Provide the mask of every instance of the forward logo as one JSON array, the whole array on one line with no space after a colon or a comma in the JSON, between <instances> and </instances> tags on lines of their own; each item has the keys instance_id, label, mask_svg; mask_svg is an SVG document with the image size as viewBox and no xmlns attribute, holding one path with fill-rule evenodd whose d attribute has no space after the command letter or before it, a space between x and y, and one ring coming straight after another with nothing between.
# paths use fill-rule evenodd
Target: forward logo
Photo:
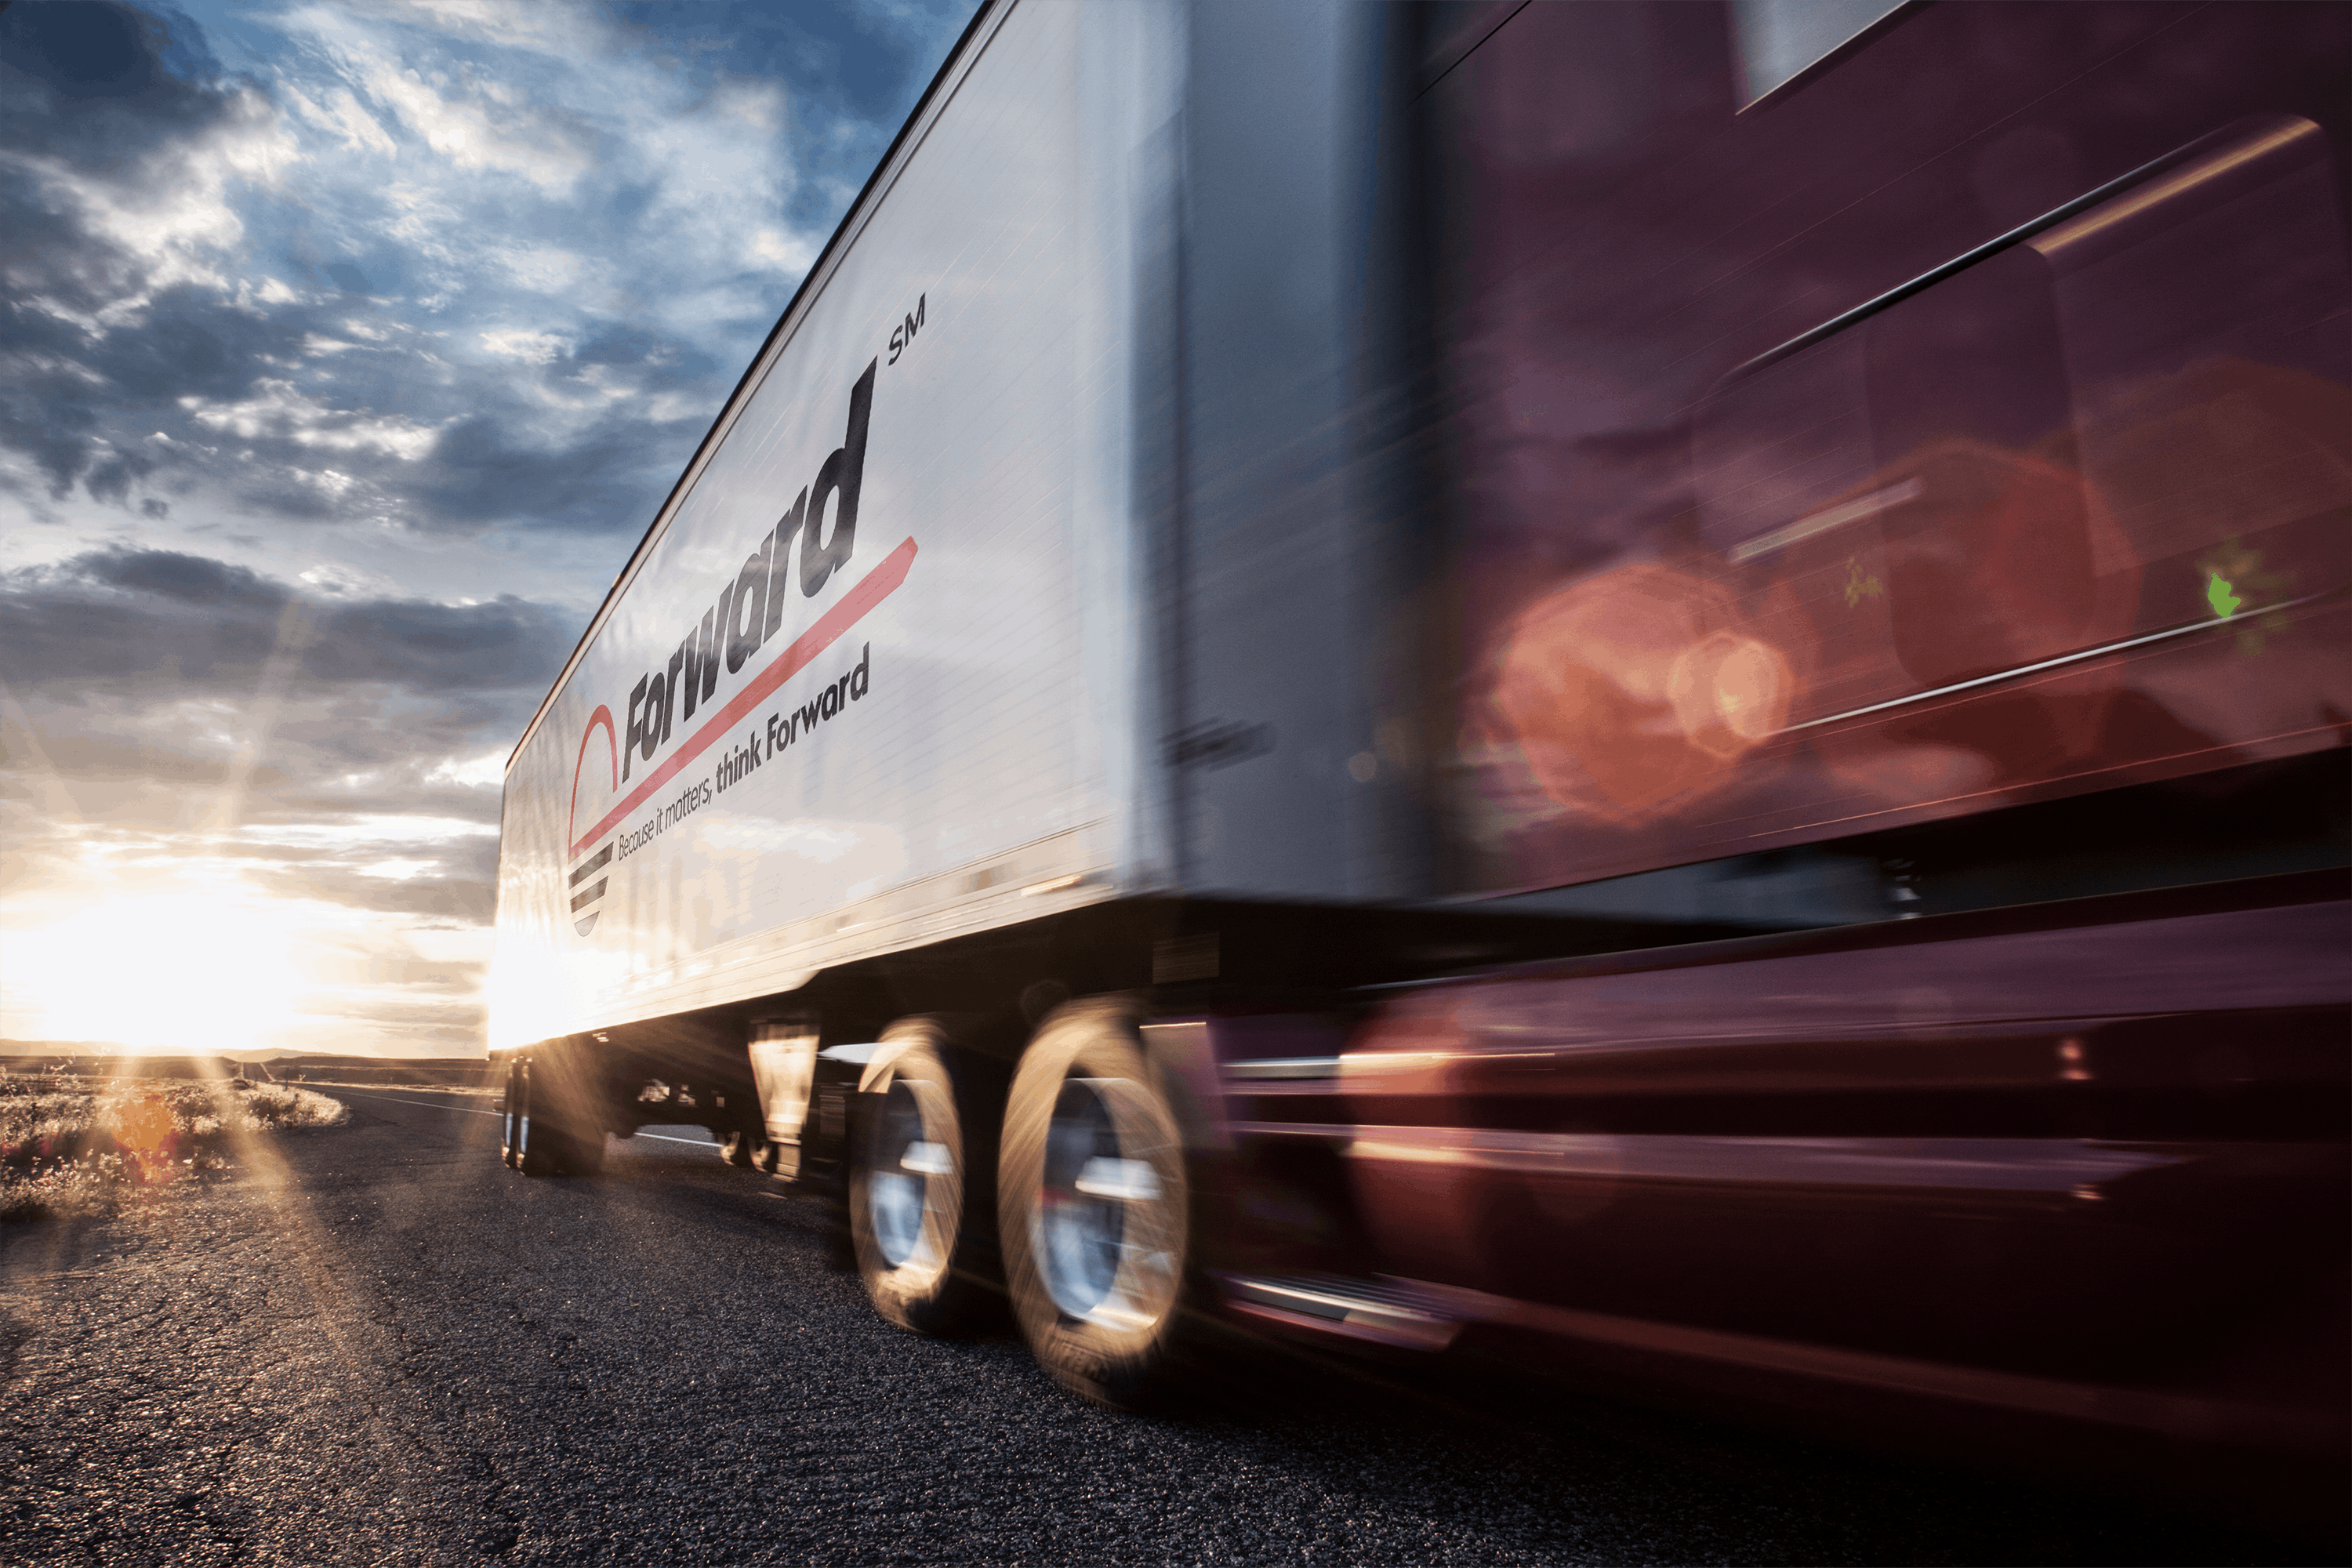
<instances>
[{"instance_id":1,"label":"forward logo","mask_svg":"<svg viewBox=\"0 0 2352 1568\"><path fill-rule=\"evenodd\" d=\"M581 735L564 835L571 855L583 857L571 872L567 893L575 932L585 938L596 924L610 863L638 852L646 841L710 804L717 789L730 787L757 763L758 731L747 732L747 746L632 830L614 831L713 744L733 739L736 727L901 585L918 552L915 540L908 537L787 645L757 662L753 655L781 640L793 582L803 598L817 597L853 555L877 363L870 361L850 391L844 444L827 457L815 476L677 647L639 679L628 694L624 725L604 704L594 707ZM787 720L772 714L769 754L865 693L868 668L864 650L856 668ZM691 720L703 709L700 725L688 725L667 757L656 760L678 720ZM599 729L606 742L606 767L590 771L586 763ZM722 674L744 677L723 700L718 688ZM909 336L920 323L920 301L903 329ZM630 787L635 763L653 763ZM579 832L583 804L592 826Z\"/></svg>"}]
</instances>

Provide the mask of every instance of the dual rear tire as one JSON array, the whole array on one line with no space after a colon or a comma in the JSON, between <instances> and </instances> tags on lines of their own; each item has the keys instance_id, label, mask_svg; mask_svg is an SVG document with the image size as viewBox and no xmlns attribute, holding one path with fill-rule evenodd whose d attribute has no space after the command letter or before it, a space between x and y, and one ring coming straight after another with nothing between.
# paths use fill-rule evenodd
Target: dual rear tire
<instances>
[{"instance_id":1,"label":"dual rear tire","mask_svg":"<svg viewBox=\"0 0 2352 1568\"><path fill-rule=\"evenodd\" d=\"M942 1333L967 1328L992 1306L996 1260L1017 1323L1041 1365L1062 1384L1099 1404L1132 1408L1154 1404L1166 1390L1179 1349L1191 1240L1189 1187L1181 1128L1150 1068L1130 1005L1111 998L1066 1005L1046 1018L1020 1060L998 1120L981 1062L953 1049L936 1021L909 1018L884 1032L889 1067L861 1131L850 1178L850 1233L860 1273L872 1303L886 1320L918 1332ZM988 1205L982 1178L993 1166L995 1204Z\"/></svg>"},{"instance_id":2,"label":"dual rear tire","mask_svg":"<svg viewBox=\"0 0 2352 1568\"><path fill-rule=\"evenodd\" d=\"M1004 1116L997 1183L1007 1290L1019 1325L1039 1363L1062 1384L1097 1403L1126 1408L1149 1406L1167 1392L1180 1348L1191 1238L1189 1188L1181 1130L1147 1058L1132 1007L1113 998L1067 1004L1048 1017L1024 1053L1013 1079Z\"/></svg>"},{"instance_id":3,"label":"dual rear tire","mask_svg":"<svg viewBox=\"0 0 2352 1568\"><path fill-rule=\"evenodd\" d=\"M986 1118L975 1065L957 1058L937 1021L914 1017L889 1026L881 1042L893 1052L877 1103L860 1130L849 1183L849 1228L856 1264L871 1302L886 1320L914 1331L940 1335L967 1328L988 1305L987 1226L979 1184L966 1178L977 1160L984 1171Z\"/></svg>"},{"instance_id":4,"label":"dual rear tire","mask_svg":"<svg viewBox=\"0 0 2352 1568\"><path fill-rule=\"evenodd\" d=\"M551 1113L555 1097L544 1081L534 1083L534 1062L518 1060L509 1067L502 1108L501 1160L508 1166L533 1177L597 1174L603 1168L606 1143L601 1126L583 1132ZM544 1077L548 1067L539 1064L538 1070Z\"/></svg>"}]
</instances>

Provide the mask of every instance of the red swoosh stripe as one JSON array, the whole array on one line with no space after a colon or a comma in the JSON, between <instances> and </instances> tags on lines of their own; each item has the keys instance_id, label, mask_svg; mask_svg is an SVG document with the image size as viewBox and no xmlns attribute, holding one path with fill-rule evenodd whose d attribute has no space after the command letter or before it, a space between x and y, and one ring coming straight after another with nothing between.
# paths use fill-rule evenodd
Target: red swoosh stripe
<instances>
[{"instance_id":1,"label":"red swoosh stripe","mask_svg":"<svg viewBox=\"0 0 2352 1568\"><path fill-rule=\"evenodd\" d=\"M911 536L895 549L845 596L786 647L784 651L637 785L629 795L570 847L570 858L614 828L704 750L725 734L791 678L811 663L904 582L918 549Z\"/></svg>"}]
</instances>

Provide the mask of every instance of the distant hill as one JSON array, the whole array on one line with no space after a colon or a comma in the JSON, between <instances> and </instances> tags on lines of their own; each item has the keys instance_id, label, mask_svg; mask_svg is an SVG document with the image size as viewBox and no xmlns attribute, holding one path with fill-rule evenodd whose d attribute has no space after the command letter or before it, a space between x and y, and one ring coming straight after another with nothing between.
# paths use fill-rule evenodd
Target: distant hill
<instances>
[{"instance_id":1,"label":"distant hill","mask_svg":"<svg viewBox=\"0 0 2352 1568\"><path fill-rule=\"evenodd\" d=\"M19 1040L0 1038L0 1059L53 1055L85 1059L131 1058L160 1060L189 1055L165 1051L144 1051L111 1041ZM254 1048L225 1053L202 1053L246 1062L272 1062L288 1059L323 1063L344 1062L376 1064L412 1062L443 1064L460 1061L484 1062L484 1056L448 1058L415 1058L370 1054L304 1052L283 1047Z\"/></svg>"},{"instance_id":2,"label":"distant hill","mask_svg":"<svg viewBox=\"0 0 2352 1568\"><path fill-rule=\"evenodd\" d=\"M142 1055L110 1047L93 1049L89 1042L45 1042L0 1040L0 1071L17 1073L67 1072L93 1077L127 1076L186 1079L232 1076L282 1082L308 1081L390 1085L481 1086L494 1083L503 1069L480 1058L418 1058L277 1051L238 1053L233 1056Z\"/></svg>"},{"instance_id":3,"label":"distant hill","mask_svg":"<svg viewBox=\"0 0 2352 1568\"><path fill-rule=\"evenodd\" d=\"M250 1068L279 1082L316 1081L391 1085L400 1084L481 1086L502 1081L505 1067L480 1058L398 1058L321 1054L287 1055L267 1062L251 1061Z\"/></svg>"}]
</instances>

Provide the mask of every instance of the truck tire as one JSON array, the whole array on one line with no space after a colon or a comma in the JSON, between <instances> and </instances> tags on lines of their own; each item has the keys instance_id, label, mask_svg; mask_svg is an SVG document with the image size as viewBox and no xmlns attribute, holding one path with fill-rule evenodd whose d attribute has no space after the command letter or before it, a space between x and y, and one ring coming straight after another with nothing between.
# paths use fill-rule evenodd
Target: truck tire
<instances>
[{"instance_id":1,"label":"truck tire","mask_svg":"<svg viewBox=\"0 0 2352 1568\"><path fill-rule=\"evenodd\" d=\"M535 1092L530 1065L519 1064L510 1071L505 1123L507 1135L503 1152L506 1163L527 1176L586 1176L600 1173L604 1165L605 1140L601 1126L583 1132L557 1124L544 1113L543 1094Z\"/></svg>"},{"instance_id":2,"label":"truck tire","mask_svg":"<svg viewBox=\"0 0 2352 1568\"><path fill-rule=\"evenodd\" d=\"M970 1156L974 1152L973 1075L954 1066L944 1032L930 1019L903 1020L883 1032L885 1046L899 1046L887 1083L855 1142L849 1180L849 1234L856 1262L870 1300L885 1320L919 1333L942 1334L967 1325L986 1302L988 1285L974 1264L986 1241Z\"/></svg>"},{"instance_id":3,"label":"truck tire","mask_svg":"<svg viewBox=\"0 0 2352 1568\"><path fill-rule=\"evenodd\" d=\"M502 1163L512 1169L520 1170L525 1112L524 1068L519 1061L509 1064L502 1103L500 1157Z\"/></svg>"},{"instance_id":4,"label":"truck tire","mask_svg":"<svg viewBox=\"0 0 2352 1568\"><path fill-rule=\"evenodd\" d=\"M545 1094L536 1092L529 1065L522 1067L517 1117L514 1167L529 1177L545 1177L563 1174L568 1141L543 1113Z\"/></svg>"},{"instance_id":5,"label":"truck tire","mask_svg":"<svg viewBox=\"0 0 2352 1568\"><path fill-rule=\"evenodd\" d=\"M529 1064L520 1067L520 1087L513 1118L514 1134L512 1165L526 1176L541 1177L561 1174L561 1157L565 1141L541 1111L543 1108L535 1102L546 1098L535 1090Z\"/></svg>"},{"instance_id":6,"label":"truck tire","mask_svg":"<svg viewBox=\"0 0 2352 1568\"><path fill-rule=\"evenodd\" d=\"M1174 1114L1147 1064L1131 1005L1099 997L1065 1005L1048 1016L1024 1055L1013 1078L1002 1134L998 1190L1000 1233L1009 1293L1019 1325L1039 1363L1060 1383L1097 1403L1121 1408L1148 1407L1167 1392L1177 1352L1189 1249L1189 1189L1181 1134Z\"/></svg>"}]
</instances>

